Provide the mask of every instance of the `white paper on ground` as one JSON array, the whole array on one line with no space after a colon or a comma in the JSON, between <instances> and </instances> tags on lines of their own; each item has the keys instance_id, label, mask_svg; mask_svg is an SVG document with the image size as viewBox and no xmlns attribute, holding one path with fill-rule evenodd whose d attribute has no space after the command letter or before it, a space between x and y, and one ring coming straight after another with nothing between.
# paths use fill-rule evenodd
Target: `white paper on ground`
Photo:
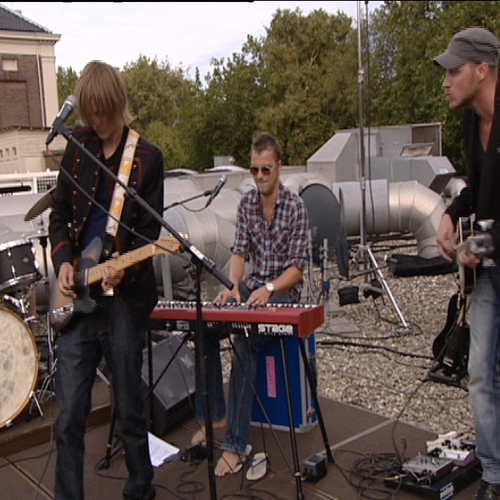
<instances>
[{"instance_id":1,"label":"white paper on ground","mask_svg":"<svg viewBox=\"0 0 500 500\"><path fill-rule=\"evenodd\" d=\"M162 465L165 461L174 456L178 454L180 450L176 447L168 443L149 432L148 433L149 451L152 464L155 467Z\"/></svg>"}]
</instances>

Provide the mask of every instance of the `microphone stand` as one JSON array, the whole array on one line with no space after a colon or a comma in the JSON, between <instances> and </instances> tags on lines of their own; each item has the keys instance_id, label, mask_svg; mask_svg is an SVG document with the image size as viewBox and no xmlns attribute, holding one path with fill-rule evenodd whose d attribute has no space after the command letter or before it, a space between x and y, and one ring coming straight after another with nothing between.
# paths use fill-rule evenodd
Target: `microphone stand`
<instances>
[{"instance_id":1,"label":"microphone stand","mask_svg":"<svg viewBox=\"0 0 500 500\"><path fill-rule=\"evenodd\" d=\"M196 269L196 304L197 316L195 338L198 354L197 358L201 364L199 372L203 374L202 381L202 393L204 398L205 414L205 429L207 440L207 459L211 500L216 500L215 473L212 420L208 396L208 378L202 317L201 293L200 288L200 277L203 267L212 274L228 289L232 289L234 285L216 266L214 262L209 259L187 239L172 227L138 195L136 191L125 184L108 168L74 138L71 131L62 123L57 131L82 151L116 182L123 187L127 194L151 215L180 242L181 246L193 256Z\"/></svg>"},{"instance_id":2,"label":"microphone stand","mask_svg":"<svg viewBox=\"0 0 500 500\"><path fill-rule=\"evenodd\" d=\"M164 212L169 209L179 205L182 205L190 201L192 201L199 198L208 196L212 194L213 190L207 190L203 192L193 196L184 200L175 202L163 208ZM208 201L204 208L207 208L210 204L213 198L209 200Z\"/></svg>"}]
</instances>

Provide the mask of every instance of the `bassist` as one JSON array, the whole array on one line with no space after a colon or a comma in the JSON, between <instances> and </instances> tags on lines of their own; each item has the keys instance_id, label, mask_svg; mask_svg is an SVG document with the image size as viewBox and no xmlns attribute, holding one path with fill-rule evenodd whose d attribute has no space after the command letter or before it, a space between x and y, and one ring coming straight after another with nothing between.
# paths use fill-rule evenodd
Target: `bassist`
<instances>
[{"instance_id":1,"label":"bassist","mask_svg":"<svg viewBox=\"0 0 500 500\"><path fill-rule=\"evenodd\" d=\"M493 33L483 28L472 27L455 34L445 52L435 58L434 62L447 70L442 84L451 108L465 108L465 144L468 162L468 186L455 198L442 217L437 236L437 241L441 254L450 261L456 257L459 264L476 270L476 282L471 294L470 325L470 343L468 369L469 377L468 387L475 420L476 455L480 459L483 471L482 481L473 500L500 500L500 268L500 171L500 93L498 85L498 69L500 42ZM486 231L492 242L486 255L477 255L469 245L458 247L455 235L455 227L460 217L467 217L474 213L477 221L489 221L491 227Z\"/></svg>"}]
</instances>

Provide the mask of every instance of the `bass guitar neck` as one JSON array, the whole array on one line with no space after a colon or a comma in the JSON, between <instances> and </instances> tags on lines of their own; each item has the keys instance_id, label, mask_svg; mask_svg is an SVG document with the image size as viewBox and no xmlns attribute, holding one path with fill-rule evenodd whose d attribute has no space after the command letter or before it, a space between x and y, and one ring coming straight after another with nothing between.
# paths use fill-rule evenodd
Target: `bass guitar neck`
<instances>
[{"instance_id":1,"label":"bass guitar neck","mask_svg":"<svg viewBox=\"0 0 500 500\"><path fill-rule=\"evenodd\" d=\"M474 288L476 283L476 273L475 269L458 264L459 283L460 295L463 296L470 294ZM473 227L474 221L474 215L470 217L460 217L458 223L458 238L459 246L464 245L468 237L474 235L474 231Z\"/></svg>"}]
</instances>

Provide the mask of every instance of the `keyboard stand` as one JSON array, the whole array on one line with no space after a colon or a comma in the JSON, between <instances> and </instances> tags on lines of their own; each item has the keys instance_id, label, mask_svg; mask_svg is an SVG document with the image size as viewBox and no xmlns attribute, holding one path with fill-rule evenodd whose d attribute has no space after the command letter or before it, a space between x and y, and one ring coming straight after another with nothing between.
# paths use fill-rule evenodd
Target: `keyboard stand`
<instances>
[{"instance_id":1,"label":"keyboard stand","mask_svg":"<svg viewBox=\"0 0 500 500\"><path fill-rule=\"evenodd\" d=\"M326 430L317 392L317 380L309 364L303 338L299 338L299 346L304 366L305 371L318 417L318 421L322 435L325 447L325 451L329 462L334 464L334 460ZM281 345L282 352L284 348L283 342ZM284 377L288 377L287 372ZM290 401L288 403L290 406Z\"/></svg>"}]
</instances>

